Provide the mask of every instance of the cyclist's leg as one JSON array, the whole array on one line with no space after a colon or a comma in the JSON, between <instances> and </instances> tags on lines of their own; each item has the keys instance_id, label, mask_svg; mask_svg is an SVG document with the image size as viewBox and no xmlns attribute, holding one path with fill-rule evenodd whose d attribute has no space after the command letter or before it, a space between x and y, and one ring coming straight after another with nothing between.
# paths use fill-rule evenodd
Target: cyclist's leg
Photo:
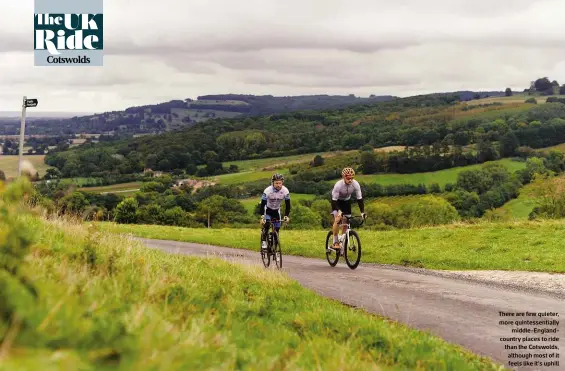
<instances>
[{"instance_id":1,"label":"cyclist's leg","mask_svg":"<svg viewBox=\"0 0 565 371\"><path fill-rule=\"evenodd\" d=\"M273 215L274 218L277 218L278 221L273 223L274 225L275 230L277 233L278 234L280 230L281 224L281 215L280 210L279 208L276 212L276 215ZM274 212L273 214L275 214Z\"/></svg>"},{"instance_id":2,"label":"cyclist's leg","mask_svg":"<svg viewBox=\"0 0 565 371\"><path fill-rule=\"evenodd\" d=\"M349 218L352 216L351 205L351 200L346 200L348 201L344 201L342 208L342 212L345 217ZM344 234L347 230L347 225L343 225L342 230L342 234Z\"/></svg>"},{"instance_id":3,"label":"cyclist's leg","mask_svg":"<svg viewBox=\"0 0 565 371\"><path fill-rule=\"evenodd\" d=\"M343 205L343 201L339 200L338 201L337 203L338 207L338 213L334 215L334 221L332 229L333 233L333 236L334 248L338 248L338 243L339 223L341 222L342 216Z\"/></svg>"},{"instance_id":4,"label":"cyclist's leg","mask_svg":"<svg viewBox=\"0 0 565 371\"><path fill-rule=\"evenodd\" d=\"M265 236L267 236L269 230L270 224L270 223L273 223L273 225L275 229L280 228L280 215L280 211L267 208L266 207L265 216L265 222L266 220L264 232L265 230ZM272 218L273 219L275 219L279 220L278 222L272 222Z\"/></svg>"},{"instance_id":5,"label":"cyclist's leg","mask_svg":"<svg viewBox=\"0 0 565 371\"><path fill-rule=\"evenodd\" d=\"M270 221L271 217L270 216L267 212L264 214L265 218L265 223L263 226L261 233L261 240L262 242L267 240L268 231L270 227ZM266 248L266 244L262 244L262 248Z\"/></svg>"}]
</instances>

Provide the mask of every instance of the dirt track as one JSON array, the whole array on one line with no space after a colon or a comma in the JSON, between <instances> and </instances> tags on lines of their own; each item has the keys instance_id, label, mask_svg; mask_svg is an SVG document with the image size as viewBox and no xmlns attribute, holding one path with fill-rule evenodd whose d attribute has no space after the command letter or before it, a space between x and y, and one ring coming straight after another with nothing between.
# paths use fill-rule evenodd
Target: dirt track
<instances>
[{"instance_id":1,"label":"dirt track","mask_svg":"<svg viewBox=\"0 0 565 371\"><path fill-rule=\"evenodd\" d=\"M487 356L511 368L518 370L565 370L565 301L562 295L545 292L522 291L518 289L454 278L414 269L362 263L355 271L349 270L342 258L335 268L330 267L326 260L283 255L283 270L303 285L324 296L336 299L346 304L362 308L369 312L385 316L406 324L415 329L426 330L452 343L456 343L478 354ZM259 252L189 243L146 239L140 239L149 247L169 252L202 256L215 256L234 262L254 262L262 265ZM560 367L510 367L508 354L512 352L521 354L528 353L559 353ZM558 328L557 334L512 333L512 326L499 325L499 320L514 320L518 319L531 320L559 320L558 326L538 326L545 328ZM560 317L500 317L499 312L558 312ZM524 343L501 341L501 337L525 337L558 336L560 341L531 341ZM557 345L560 350L505 350L505 345ZM532 363L538 361L550 362L553 358L531 359ZM524 361L524 358L513 358L512 361ZM518 326L532 329L536 326Z\"/></svg>"}]
</instances>

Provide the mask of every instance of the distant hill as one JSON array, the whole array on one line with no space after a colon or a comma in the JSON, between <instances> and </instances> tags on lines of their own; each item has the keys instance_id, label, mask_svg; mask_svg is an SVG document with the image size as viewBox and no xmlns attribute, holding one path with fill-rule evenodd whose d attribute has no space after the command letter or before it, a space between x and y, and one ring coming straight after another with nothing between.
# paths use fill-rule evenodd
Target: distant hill
<instances>
[{"instance_id":1,"label":"distant hill","mask_svg":"<svg viewBox=\"0 0 565 371\"><path fill-rule=\"evenodd\" d=\"M116 111L85 115L76 115L72 117L47 118L31 120L26 129L26 133L55 135L84 133L129 134L146 134L159 133L193 125L210 119L227 118L285 113L306 110L321 110L343 108L353 105L374 103L392 100L398 98L393 96L371 96L367 98L356 97L352 94L347 96L329 95L291 96L277 97L270 95L259 96L249 95L226 94L201 96L196 99L174 100L153 105L136 106L127 108L123 111ZM11 119L0 120L0 135L13 135L19 133L19 114L10 113Z\"/></svg>"},{"instance_id":2,"label":"distant hill","mask_svg":"<svg viewBox=\"0 0 565 371\"><path fill-rule=\"evenodd\" d=\"M346 96L334 95L312 95L288 96L225 94L199 96L195 99L174 100L157 104L130 107L122 111L115 111L96 114L51 113L28 111L29 119L26 128L26 133L32 135L50 135L93 134L126 135L155 134L192 126L197 123L213 119L280 114L301 111L317 111L346 108L356 105L366 105L398 99L398 97L387 95L383 96L357 97L352 94ZM15 135L19 133L19 112L0 112L0 135ZM447 93L437 93L431 95L458 95L461 101L465 101L493 96L504 96L504 91L475 92L471 91L458 91Z\"/></svg>"},{"instance_id":3,"label":"distant hill","mask_svg":"<svg viewBox=\"0 0 565 371\"><path fill-rule=\"evenodd\" d=\"M83 116L93 114L90 112L49 112L37 111L34 109L28 109L26 112L26 118L69 118L77 116ZM0 111L0 120L5 119L21 118L21 111Z\"/></svg>"},{"instance_id":4,"label":"distant hill","mask_svg":"<svg viewBox=\"0 0 565 371\"><path fill-rule=\"evenodd\" d=\"M489 97L493 97L504 96L506 92L502 91L489 91L485 92L465 91L457 91L452 93L453 94L459 95L461 101L467 101L471 100L484 98ZM445 93L441 93L439 94L443 94Z\"/></svg>"}]
</instances>

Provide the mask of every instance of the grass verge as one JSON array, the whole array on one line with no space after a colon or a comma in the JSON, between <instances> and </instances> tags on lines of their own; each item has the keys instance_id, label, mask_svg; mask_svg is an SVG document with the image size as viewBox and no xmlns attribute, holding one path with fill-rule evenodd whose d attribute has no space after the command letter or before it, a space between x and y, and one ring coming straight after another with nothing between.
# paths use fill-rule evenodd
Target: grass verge
<instances>
[{"instance_id":1,"label":"grass verge","mask_svg":"<svg viewBox=\"0 0 565 371\"><path fill-rule=\"evenodd\" d=\"M433 336L337 303L314 294L280 272L267 271L257 266L234 265L217 259L206 259L170 254L145 248L126 237L100 232L95 225L91 228L59 220L46 221L1 204L2 243L0 250L3 264L13 258L11 251L29 251L27 257L19 256L17 277L2 264L0 271L0 313L0 361L4 370L117 370L255 369L260 370L304 369L342 370L499 370L503 367Z\"/></svg>"},{"instance_id":2,"label":"grass verge","mask_svg":"<svg viewBox=\"0 0 565 371\"><path fill-rule=\"evenodd\" d=\"M456 270L511 270L565 273L564 248L565 230L563 221L518 221L499 223L481 222L474 225L458 224L424 228L384 231L372 231L359 229L362 246L362 262L368 262L409 266L433 269ZM140 237L192 242L255 250L259 247L259 229L221 229L187 228L152 225L126 225L100 221L101 228L108 232L129 233ZM283 254L296 255L324 259L324 245L327 231L317 230L281 230L281 241Z\"/></svg>"}]
</instances>

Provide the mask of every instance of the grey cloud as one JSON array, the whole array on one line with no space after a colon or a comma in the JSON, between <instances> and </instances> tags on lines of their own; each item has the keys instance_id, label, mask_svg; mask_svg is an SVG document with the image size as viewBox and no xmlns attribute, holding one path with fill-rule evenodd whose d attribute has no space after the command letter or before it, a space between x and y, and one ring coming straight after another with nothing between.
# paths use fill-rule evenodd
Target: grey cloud
<instances>
[{"instance_id":1,"label":"grey cloud","mask_svg":"<svg viewBox=\"0 0 565 371\"><path fill-rule=\"evenodd\" d=\"M47 107L85 111L119 109L129 106L215 93L271 94L276 95L311 94L391 94L401 96L428 92L467 89L503 89L508 86L522 90L534 77L543 76L565 80L565 58L562 47L565 42L565 30L560 15L565 13L565 2L561 0L432 1L410 0L381 1L373 0L280 1L276 0L207 1L173 0L148 1L115 0L105 3L105 66L101 68L53 67L33 67L32 2L17 6L10 2L0 3L0 85L10 87L10 95L0 95L0 110L13 104L11 95L38 94Z\"/></svg>"},{"instance_id":2,"label":"grey cloud","mask_svg":"<svg viewBox=\"0 0 565 371\"><path fill-rule=\"evenodd\" d=\"M309 87L336 88L367 88L377 86L408 86L414 84L414 80L400 76L391 77L385 76L378 78L365 77L360 76L353 78L341 78L321 77L310 76L310 78L304 78L304 76L280 75L268 75L250 76L245 79L245 83L264 85L277 85L286 86Z\"/></svg>"}]
</instances>

